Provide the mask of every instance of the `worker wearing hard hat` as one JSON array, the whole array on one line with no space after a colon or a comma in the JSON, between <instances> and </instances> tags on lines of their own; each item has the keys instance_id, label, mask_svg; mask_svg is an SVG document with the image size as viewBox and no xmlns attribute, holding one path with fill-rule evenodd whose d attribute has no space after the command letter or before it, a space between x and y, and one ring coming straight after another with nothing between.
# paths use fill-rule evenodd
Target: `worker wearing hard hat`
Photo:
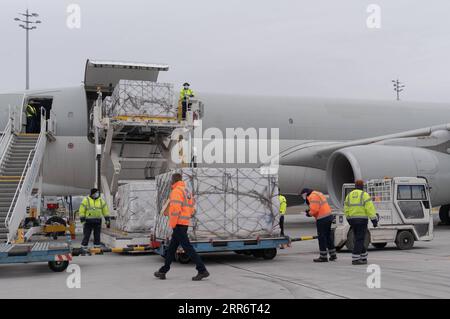
<instances>
[{"instance_id":1,"label":"worker wearing hard hat","mask_svg":"<svg viewBox=\"0 0 450 319\"><path fill-rule=\"evenodd\" d=\"M309 209L306 213L308 217L313 217L316 219L316 223L320 254L319 258L312 260L315 262L321 262L336 261L337 259L336 251L331 229L333 218L332 211L325 196L320 192L305 188L299 193L309 207ZM329 259L327 258L329 253Z\"/></svg>"},{"instance_id":2,"label":"worker wearing hard hat","mask_svg":"<svg viewBox=\"0 0 450 319\"><path fill-rule=\"evenodd\" d=\"M368 254L365 245L365 239L369 217L374 227L378 227L378 221L375 207L369 194L363 190L364 188L364 182L361 180L355 180L355 189L346 196L344 203L344 212L347 220L350 225L354 235L354 246L352 254L352 265L360 265L367 264L367 260Z\"/></svg>"},{"instance_id":3,"label":"worker wearing hard hat","mask_svg":"<svg viewBox=\"0 0 450 319\"><path fill-rule=\"evenodd\" d=\"M195 212L194 201L192 193L187 190L181 174L176 173L172 175L172 189L168 200L162 210L166 216L169 215L169 225L173 230L171 239L165 257L165 264L158 271L154 273L155 277L162 279L166 279L166 274L170 269L171 264L175 259L178 247L181 246L186 254L195 262L198 274L191 279L195 281L199 281L209 276L209 273L202 261L191 244L187 233L191 218Z\"/></svg>"},{"instance_id":4,"label":"worker wearing hard hat","mask_svg":"<svg viewBox=\"0 0 450 319\"><path fill-rule=\"evenodd\" d=\"M188 106L189 106L193 103L189 103L189 99L193 97L194 97L194 93L192 89L190 89L190 84L186 82L183 85L183 87L180 92L180 100L182 104L182 119L185 120L186 118L186 114Z\"/></svg>"},{"instance_id":5,"label":"worker wearing hard hat","mask_svg":"<svg viewBox=\"0 0 450 319\"><path fill-rule=\"evenodd\" d=\"M90 236L93 231L94 235L94 247L98 248L101 244L100 241L100 237L102 221L102 217L105 219L107 228L110 228L110 223L109 210L107 205L105 201L100 197L100 193L98 189L94 188L90 191L90 196L85 197L82 202L80 206L79 211L80 220L83 224L83 233L82 248L87 248L89 242Z\"/></svg>"},{"instance_id":6,"label":"worker wearing hard hat","mask_svg":"<svg viewBox=\"0 0 450 319\"><path fill-rule=\"evenodd\" d=\"M279 217L280 234L281 236L285 236L284 231L284 218L286 213L287 207L287 202L286 197L281 194L279 189L279 196L278 194L279 203L279 207L280 219Z\"/></svg>"}]
</instances>

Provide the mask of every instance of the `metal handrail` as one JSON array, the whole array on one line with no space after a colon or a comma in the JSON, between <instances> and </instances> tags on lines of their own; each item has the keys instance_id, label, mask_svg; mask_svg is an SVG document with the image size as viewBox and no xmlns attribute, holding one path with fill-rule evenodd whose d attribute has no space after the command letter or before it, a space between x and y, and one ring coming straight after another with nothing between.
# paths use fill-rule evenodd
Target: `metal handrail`
<instances>
[{"instance_id":1,"label":"metal handrail","mask_svg":"<svg viewBox=\"0 0 450 319\"><path fill-rule=\"evenodd\" d=\"M3 149L3 153L1 154L0 163L0 168L2 164L5 157L8 152L8 146L12 138L12 125L13 119L10 117L8 121L7 125L0 140L0 150Z\"/></svg>"},{"instance_id":2,"label":"metal handrail","mask_svg":"<svg viewBox=\"0 0 450 319\"><path fill-rule=\"evenodd\" d=\"M38 138L37 142L34 148L30 151L28 156L17 187L11 202L7 215L6 214L4 225L9 231L10 221L12 217L11 215L14 210L15 206L14 204L16 200L19 196L22 191L25 179L29 168L34 164L37 159L36 155L37 155L40 147L45 137L46 131L46 112L44 108L41 108L41 131ZM33 152L34 152L33 160L30 164L30 159Z\"/></svg>"}]
</instances>

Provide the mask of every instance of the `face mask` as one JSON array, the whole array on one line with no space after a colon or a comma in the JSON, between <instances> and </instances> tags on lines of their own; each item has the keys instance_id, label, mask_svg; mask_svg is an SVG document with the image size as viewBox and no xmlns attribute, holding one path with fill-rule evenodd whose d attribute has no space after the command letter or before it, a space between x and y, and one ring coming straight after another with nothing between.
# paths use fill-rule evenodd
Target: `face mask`
<instances>
[{"instance_id":1,"label":"face mask","mask_svg":"<svg viewBox=\"0 0 450 319\"><path fill-rule=\"evenodd\" d=\"M306 193L305 193L301 195L304 201L305 200L306 202L307 194Z\"/></svg>"},{"instance_id":2,"label":"face mask","mask_svg":"<svg viewBox=\"0 0 450 319\"><path fill-rule=\"evenodd\" d=\"M184 89L187 90L190 88L187 86L185 86Z\"/></svg>"},{"instance_id":3,"label":"face mask","mask_svg":"<svg viewBox=\"0 0 450 319\"><path fill-rule=\"evenodd\" d=\"M100 196L101 195L97 192L93 194L92 197L94 199L98 199Z\"/></svg>"}]
</instances>

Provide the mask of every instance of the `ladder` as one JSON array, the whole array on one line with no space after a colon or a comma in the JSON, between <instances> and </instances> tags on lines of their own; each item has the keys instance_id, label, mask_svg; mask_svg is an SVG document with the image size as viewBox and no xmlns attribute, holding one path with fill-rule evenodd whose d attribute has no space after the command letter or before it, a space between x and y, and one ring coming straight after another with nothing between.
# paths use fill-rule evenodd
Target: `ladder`
<instances>
[{"instance_id":1,"label":"ladder","mask_svg":"<svg viewBox=\"0 0 450 319\"><path fill-rule=\"evenodd\" d=\"M10 122L8 124L0 142L1 149L0 158L0 242L12 242L15 238L20 225L27 215L27 208L33 189L33 187L39 176L40 168L45 151L47 139L54 140L52 132L47 130L46 110L42 107L41 112L41 129L39 134L26 134L16 130ZM11 117L10 121L14 121Z\"/></svg>"}]
</instances>

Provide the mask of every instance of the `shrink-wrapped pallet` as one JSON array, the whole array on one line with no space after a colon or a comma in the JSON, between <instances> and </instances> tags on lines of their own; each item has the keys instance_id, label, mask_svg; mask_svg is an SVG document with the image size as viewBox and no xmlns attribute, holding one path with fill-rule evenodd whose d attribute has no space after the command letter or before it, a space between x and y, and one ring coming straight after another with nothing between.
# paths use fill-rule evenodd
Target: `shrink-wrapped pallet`
<instances>
[{"instance_id":1,"label":"shrink-wrapped pallet","mask_svg":"<svg viewBox=\"0 0 450 319\"><path fill-rule=\"evenodd\" d=\"M175 171L182 174L186 186L193 195L195 202L196 211L189 228L189 235L192 240L231 239L243 239L261 237L274 237L279 236L279 218L278 181L276 175L262 175L259 169L253 168L184 168ZM171 188L171 177L174 171L156 176L157 190L157 207L160 212L167 199ZM160 213L156 215L154 235L158 238L165 239L170 236L171 230L168 225L168 217Z\"/></svg>"},{"instance_id":2,"label":"shrink-wrapped pallet","mask_svg":"<svg viewBox=\"0 0 450 319\"><path fill-rule=\"evenodd\" d=\"M154 226L156 211L156 182L153 180L142 182L132 182L119 186L117 195L116 196L116 209L117 213L116 222L116 227L122 231L131 232L151 231Z\"/></svg>"},{"instance_id":3,"label":"shrink-wrapped pallet","mask_svg":"<svg viewBox=\"0 0 450 319\"><path fill-rule=\"evenodd\" d=\"M177 106L174 102L173 95L173 85L171 84L147 81L125 80L120 80L113 90L110 101L105 104L106 112L110 117L121 116L137 116L171 118L176 118L178 110Z\"/></svg>"}]
</instances>

